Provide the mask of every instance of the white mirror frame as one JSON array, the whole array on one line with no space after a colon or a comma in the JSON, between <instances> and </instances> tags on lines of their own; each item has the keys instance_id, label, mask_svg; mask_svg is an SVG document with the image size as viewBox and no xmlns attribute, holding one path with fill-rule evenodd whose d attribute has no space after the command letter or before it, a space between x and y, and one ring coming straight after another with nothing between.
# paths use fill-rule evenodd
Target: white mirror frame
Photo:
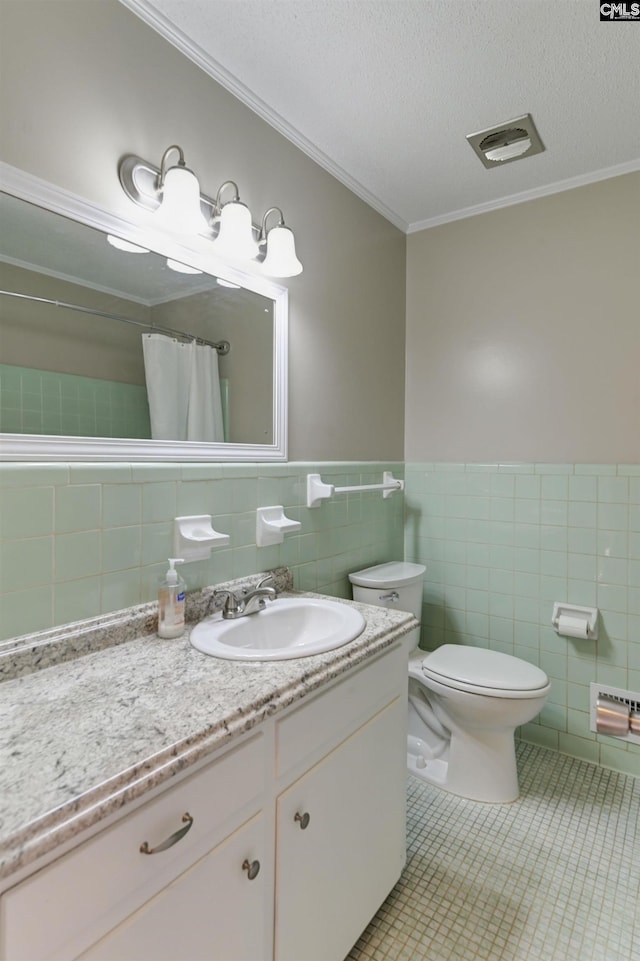
<instances>
[{"instance_id":1,"label":"white mirror frame","mask_svg":"<svg viewBox=\"0 0 640 961\"><path fill-rule=\"evenodd\" d=\"M104 233L115 234L160 254L189 264L205 272L241 285L274 301L273 400L273 444L204 443L185 441L165 441L0 433L0 461L84 461L97 462L120 461L256 462L287 461L288 308L288 290L264 277L238 270L217 260L211 254L209 241L196 239L189 245L176 242L156 229L151 237L151 223L148 216L137 226L69 192L0 161L0 190Z\"/></svg>"}]
</instances>

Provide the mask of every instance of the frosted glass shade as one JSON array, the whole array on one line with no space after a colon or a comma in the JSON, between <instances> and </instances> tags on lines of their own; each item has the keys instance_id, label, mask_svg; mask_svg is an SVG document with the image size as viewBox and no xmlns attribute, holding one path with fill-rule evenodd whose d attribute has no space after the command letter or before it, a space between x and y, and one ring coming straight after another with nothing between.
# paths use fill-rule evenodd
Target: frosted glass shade
<instances>
[{"instance_id":1,"label":"frosted glass shade","mask_svg":"<svg viewBox=\"0 0 640 961\"><path fill-rule=\"evenodd\" d=\"M119 250L131 253L149 253L149 249L125 240L114 235L108 233L107 238L108 243L113 247Z\"/></svg>"},{"instance_id":2,"label":"frosted glass shade","mask_svg":"<svg viewBox=\"0 0 640 961\"><path fill-rule=\"evenodd\" d=\"M253 234L251 214L248 207L239 201L233 201L223 205L220 217L219 232L213 243L217 253L226 258L237 260L251 260L257 256L259 249Z\"/></svg>"},{"instance_id":3,"label":"frosted glass shade","mask_svg":"<svg viewBox=\"0 0 640 961\"><path fill-rule=\"evenodd\" d=\"M197 234L208 230L208 225L200 207L200 192L199 183L192 171L185 167L175 166L166 171L161 203L155 215L156 222L161 224L164 228L178 233L189 234Z\"/></svg>"},{"instance_id":4,"label":"frosted glass shade","mask_svg":"<svg viewBox=\"0 0 640 961\"><path fill-rule=\"evenodd\" d=\"M267 253L265 259L262 263L262 271L269 276L280 278L296 276L302 272L303 266L296 255L294 234L287 226L275 226L269 232L267 238Z\"/></svg>"},{"instance_id":5,"label":"frosted glass shade","mask_svg":"<svg viewBox=\"0 0 640 961\"><path fill-rule=\"evenodd\" d=\"M202 271L176 260L169 258L167 260L167 267L172 270L179 273L196 275L202 273Z\"/></svg>"}]
</instances>

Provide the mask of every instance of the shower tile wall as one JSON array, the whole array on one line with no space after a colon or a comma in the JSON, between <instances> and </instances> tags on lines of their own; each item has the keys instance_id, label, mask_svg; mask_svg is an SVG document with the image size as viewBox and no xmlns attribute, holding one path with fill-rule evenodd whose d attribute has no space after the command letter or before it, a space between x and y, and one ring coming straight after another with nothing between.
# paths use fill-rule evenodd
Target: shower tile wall
<instances>
[{"instance_id":1,"label":"shower tile wall","mask_svg":"<svg viewBox=\"0 0 640 961\"><path fill-rule=\"evenodd\" d=\"M640 693L640 465L532 464L472 464L406 463L405 558L427 565L424 597L422 646L431 649L445 642L471 644L510 653L541 666L552 680L552 691L539 719L521 730L522 739L625 772L640 775L640 746L589 731L589 683L594 680ZM601 633L597 642L570 639L556 634L550 623L554 600L599 607Z\"/></svg>"},{"instance_id":2,"label":"shower tile wall","mask_svg":"<svg viewBox=\"0 0 640 961\"><path fill-rule=\"evenodd\" d=\"M296 588L350 597L349 572L372 564L403 557L403 499L400 494L387 499L377 492L340 495L312 510L306 507L306 474L313 471L337 486L381 483L384 469L404 477L402 463L323 463L182 465L178 464L53 464L45 465L7 464L0 466L0 638L6 638L152 600L157 597L158 579L166 569L166 558L173 555L173 518L182 515L212 513L214 528L231 536L230 548L213 550L211 560L184 565L180 570L190 590L285 564L293 569ZM257 549L255 541L256 507L283 504L288 516L303 523L300 531L286 536L283 545Z\"/></svg>"},{"instance_id":3,"label":"shower tile wall","mask_svg":"<svg viewBox=\"0 0 640 961\"><path fill-rule=\"evenodd\" d=\"M9 365L0 365L0 432L35 434L123 438L151 438L151 433L146 388L141 386Z\"/></svg>"}]
</instances>

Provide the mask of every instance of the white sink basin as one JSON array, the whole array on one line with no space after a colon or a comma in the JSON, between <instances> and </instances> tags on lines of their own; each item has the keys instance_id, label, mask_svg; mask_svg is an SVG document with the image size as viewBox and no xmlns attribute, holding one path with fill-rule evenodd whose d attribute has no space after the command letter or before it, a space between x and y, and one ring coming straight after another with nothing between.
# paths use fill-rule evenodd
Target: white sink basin
<instances>
[{"instance_id":1,"label":"white sink basin","mask_svg":"<svg viewBox=\"0 0 640 961\"><path fill-rule=\"evenodd\" d=\"M192 645L205 654L232 660L278 660L298 658L326 652L342 646L357 637L364 629L365 621L361 613L350 605L317 598L281 598L269 602L264 610L240 618L224 620L221 615L215 615L201 622L192 630L190 638Z\"/></svg>"}]
</instances>

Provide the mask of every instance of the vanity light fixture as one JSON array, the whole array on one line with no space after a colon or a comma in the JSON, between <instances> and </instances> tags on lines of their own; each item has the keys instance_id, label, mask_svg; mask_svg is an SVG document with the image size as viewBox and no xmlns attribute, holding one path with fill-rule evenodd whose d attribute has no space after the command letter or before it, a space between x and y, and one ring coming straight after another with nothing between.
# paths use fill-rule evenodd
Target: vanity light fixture
<instances>
[{"instance_id":1,"label":"vanity light fixture","mask_svg":"<svg viewBox=\"0 0 640 961\"><path fill-rule=\"evenodd\" d=\"M166 262L168 268L176 272L184 274L201 274L202 271L198 269L182 263L176 260L168 258Z\"/></svg>"},{"instance_id":2,"label":"vanity light fixture","mask_svg":"<svg viewBox=\"0 0 640 961\"><path fill-rule=\"evenodd\" d=\"M134 253L149 253L149 249L123 239L111 234L107 234L107 240L109 244L115 248L125 252Z\"/></svg>"},{"instance_id":3,"label":"vanity light fixture","mask_svg":"<svg viewBox=\"0 0 640 961\"><path fill-rule=\"evenodd\" d=\"M302 265L296 255L293 232L286 226L280 208L270 207L263 218L261 227L253 223L249 209L240 199L238 188L234 181L228 180L221 185L215 200L200 192L199 182L191 170L186 167L182 148L175 144L165 149L159 169L136 155L127 155L120 162L118 172L121 185L125 193L132 202L148 211L156 212L156 224L169 231L197 236L210 240L217 256L237 267L252 269L267 276L282 278L298 275L302 270ZM267 231L266 218L274 211L279 214L279 222ZM229 188L233 188L233 197L223 203L221 194ZM178 153L178 162L169 167L168 160L174 150Z\"/></svg>"},{"instance_id":4,"label":"vanity light fixture","mask_svg":"<svg viewBox=\"0 0 640 961\"><path fill-rule=\"evenodd\" d=\"M282 278L296 276L302 272L303 267L296 254L295 247L295 239L292 231L285 225L282 211L277 207L270 207L263 216L259 241L259 245L266 245L266 255L261 265L262 271L271 277ZM268 230L266 225L267 219L272 212L278 212L279 222Z\"/></svg>"}]
</instances>

